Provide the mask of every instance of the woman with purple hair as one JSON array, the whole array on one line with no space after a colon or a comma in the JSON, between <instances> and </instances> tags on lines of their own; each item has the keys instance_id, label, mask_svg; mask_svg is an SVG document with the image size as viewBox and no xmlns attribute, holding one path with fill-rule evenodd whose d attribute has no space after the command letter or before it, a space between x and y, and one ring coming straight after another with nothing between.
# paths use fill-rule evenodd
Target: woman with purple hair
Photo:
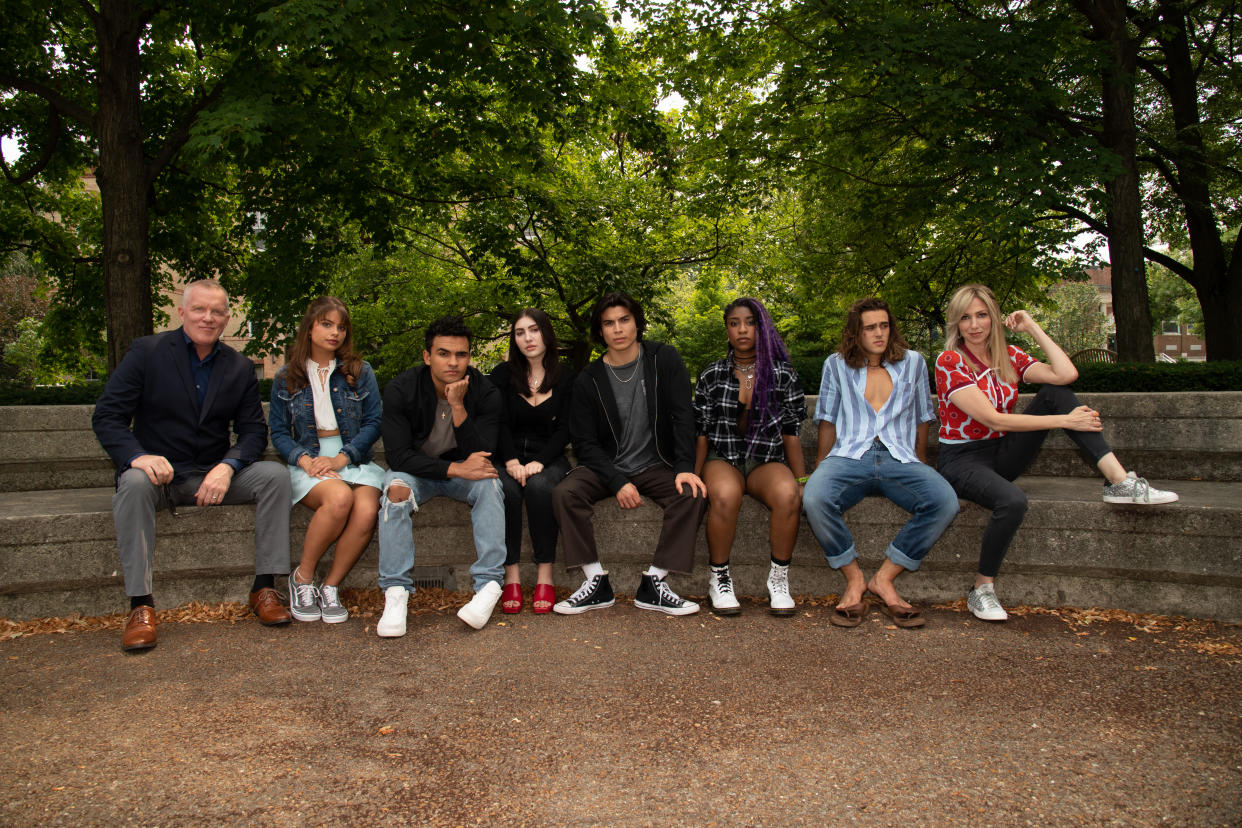
<instances>
[{"instance_id":1,"label":"woman with purple hair","mask_svg":"<svg viewBox=\"0 0 1242 828\"><path fill-rule=\"evenodd\" d=\"M710 506L706 527L711 567L708 593L713 611L724 616L741 612L728 567L743 494L749 493L770 509L771 566L767 584L772 615L793 616L796 607L789 593L788 569L799 525L801 489L807 475L798 432L805 415L805 396L784 344L763 304L754 298L739 298L725 307L724 318L728 342L727 356L706 367L699 376L694 399L697 438L695 471L706 484Z\"/></svg>"}]
</instances>

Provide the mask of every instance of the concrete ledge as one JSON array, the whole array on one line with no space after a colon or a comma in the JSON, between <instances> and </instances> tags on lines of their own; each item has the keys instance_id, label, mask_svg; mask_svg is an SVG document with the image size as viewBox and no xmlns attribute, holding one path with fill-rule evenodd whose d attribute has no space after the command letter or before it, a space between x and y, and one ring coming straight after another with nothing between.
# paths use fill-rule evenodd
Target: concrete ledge
<instances>
[{"instance_id":1,"label":"concrete ledge","mask_svg":"<svg viewBox=\"0 0 1242 828\"><path fill-rule=\"evenodd\" d=\"M1242 392L1208 392L1200 393L1080 394L1082 401L1100 411L1106 425L1106 435L1124 464L1144 476L1184 480L1242 481ZM93 405L5 407L0 422L0 440L10 451L0 463L0 492L34 491L112 486L114 474L112 464L95 439L90 424ZM1045 447L1030 470L1030 475L1096 477L1097 470L1083 460L1064 433L1051 432ZM817 429L811 418L817 397L808 396L808 417L802 429L802 445L808 462L814 459ZM376 446L377 461L384 465L383 442ZM933 466L938 448L933 434L930 450ZM281 460L270 444L265 459ZM1024 394L1019 409L1030 398Z\"/></svg>"},{"instance_id":2,"label":"concrete ledge","mask_svg":"<svg viewBox=\"0 0 1242 828\"><path fill-rule=\"evenodd\" d=\"M1099 606L1242 622L1242 484L1155 481L1182 494L1180 503L1156 507L1112 506L1100 502L1100 484L1090 479L1021 478L1019 482L1031 497L1031 508L1001 572L1001 600L1011 604ZM23 618L78 612L97 615L125 607L110 510L111 489L0 494L0 566L7 576L0 590L0 617ZM253 570L253 508L241 507L181 508L176 519L164 512L157 517L156 596L162 607L193 600L245 600ZM962 598L971 582L987 514L974 504L964 504L962 513L926 559L920 572L903 576L902 591L913 601L938 601ZM596 529L603 559L619 592L632 593L658 536L662 512L650 504L628 513L603 500L597 510ZM461 590L469 589L468 567L475 557L467 506L438 498L425 505L415 517L418 566L448 567ZM732 556L735 579L742 594L763 595L768 563L767 510L749 498L745 501ZM868 498L847 515L866 569L874 570L887 544L907 517L887 500ZM839 593L841 578L828 567L805 521L798 536L791 581L795 594ZM705 591L706 544L700 531L694 575L673 577L678 591L699 596ZM377 551L374 541L346 582L350 586L375 586ZM296 507L292 517L294 545L299 546L310 512ZM576 588L581 577L557 567L557 581L561 587Z\"/></svg>"}]
</instances>

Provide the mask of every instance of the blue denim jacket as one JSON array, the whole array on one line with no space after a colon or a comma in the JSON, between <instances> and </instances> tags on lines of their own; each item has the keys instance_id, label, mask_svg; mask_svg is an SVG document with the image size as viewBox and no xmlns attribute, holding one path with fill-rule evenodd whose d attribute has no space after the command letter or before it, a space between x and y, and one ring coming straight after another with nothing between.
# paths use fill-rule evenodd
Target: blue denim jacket
<instances>
[{"instance_id":1,"label":"blue denim jacket","mask_svg":"<svg viewBox=\"0 0 1242 828\"><path fill-rule=\"evenodd\" d=\"M336 415L344 452L352 465L360 465L373 459L373 445L380 436L382 405L378 385L371 366L365 360L355 386L351 387L338 368L334 369L329 379L330 398ZM273 382L270 399L269 420L272 444L291 466L296 464L302 455L319 456L319 441L314 415L313 394L309 385L291 394L287 389L286 380L287 370L282 368Z\"/></svg>"}]
</instances>

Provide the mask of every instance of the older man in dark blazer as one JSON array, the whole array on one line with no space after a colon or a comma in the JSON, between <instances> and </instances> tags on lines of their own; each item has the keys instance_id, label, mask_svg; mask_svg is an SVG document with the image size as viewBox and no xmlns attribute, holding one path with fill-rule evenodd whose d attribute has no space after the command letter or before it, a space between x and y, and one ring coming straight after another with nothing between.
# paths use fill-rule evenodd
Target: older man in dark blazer
<instances>
[{"instance_id":1,"label":"older man in dark blazer","mask_svg":"<svg viewBox=\"0 0 1242 828\"><path fill-rule=\"evenodd\" d=\"M152 585L156 509L192 504L200 506L256 502L256 576L249 604L264 625L288 624L292 617L274 588L274 577L290 572L289 515L291 502L289 473L282 464L258 460L267 445L267 429L251 362L219 340L229 319L228 295L216 281L204 280L188 284L177 312L183 326L177 330L137 339L108 381L93 414L93 431L117 467L117 489L113 499L114 520L123 574L132 609L121 642L124 650L146 650L156 645L156 633Z\"/></svg>"}]
</instances>

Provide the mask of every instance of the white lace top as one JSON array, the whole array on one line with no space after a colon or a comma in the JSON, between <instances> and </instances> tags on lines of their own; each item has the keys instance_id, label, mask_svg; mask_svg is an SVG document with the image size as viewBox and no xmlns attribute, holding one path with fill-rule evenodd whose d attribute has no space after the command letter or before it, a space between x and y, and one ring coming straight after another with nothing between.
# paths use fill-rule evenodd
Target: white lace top
<instances>
[{"instance_id":1,"label":"white lace top","mask_svg":"<svg viewBox=\"0 0 1242 828\"><path fill-rule=\"evenodd\" d=\"M326 431L338 430L338 425L329 391L328 382L332 372L336 365L336 359L330 360L328 364L323 367L308 357L306 365L306 369L308 380L312 393L315 419L317 428Z\"/></svg>"}]
</instances>

